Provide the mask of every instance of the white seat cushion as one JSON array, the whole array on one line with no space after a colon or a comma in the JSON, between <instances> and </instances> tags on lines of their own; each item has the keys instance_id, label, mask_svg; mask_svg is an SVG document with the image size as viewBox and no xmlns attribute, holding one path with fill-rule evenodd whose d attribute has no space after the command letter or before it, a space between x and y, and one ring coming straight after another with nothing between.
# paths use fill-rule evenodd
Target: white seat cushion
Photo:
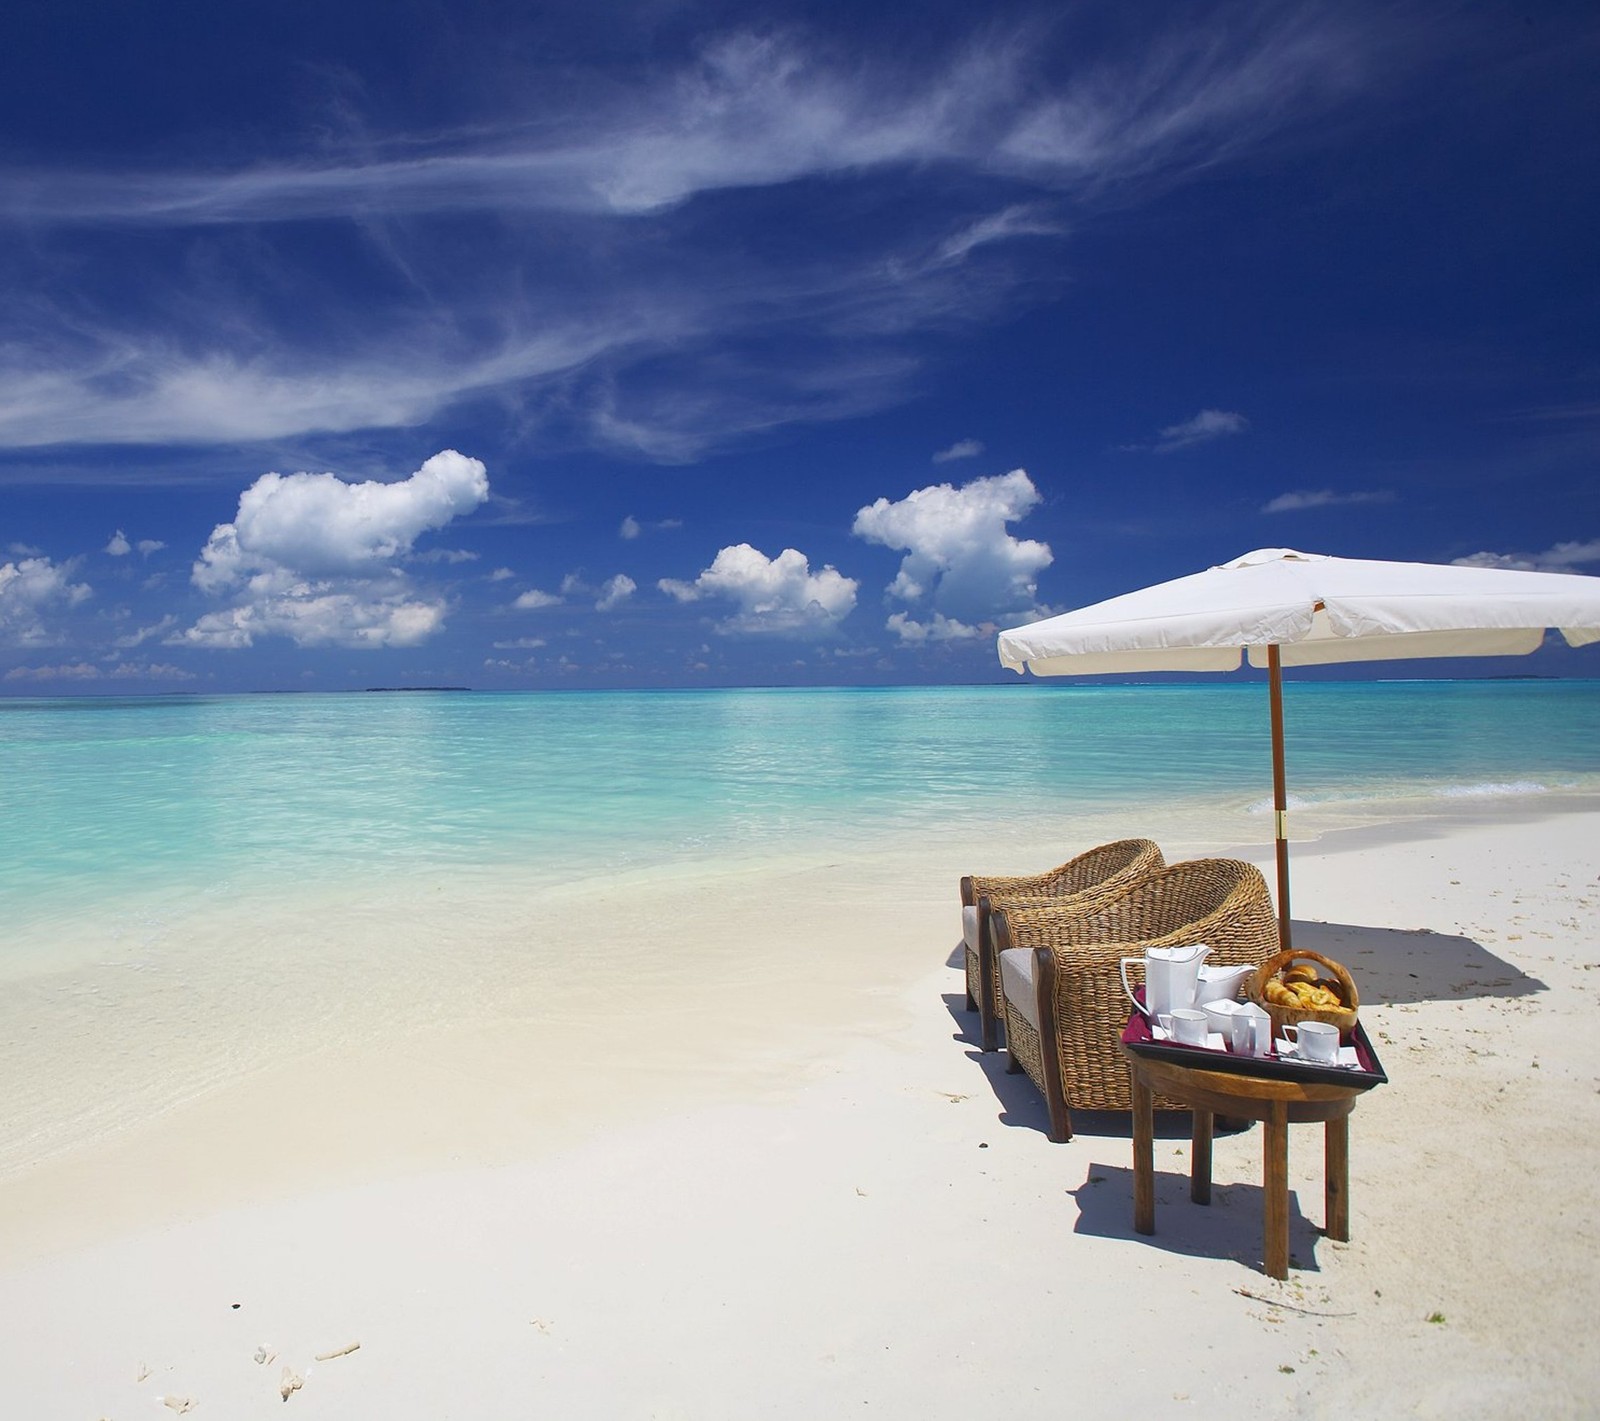
<instances>
[{"instance_id":1,"label":"white seat cushion","mask_svg":"<svg viewBox=\"0 0 1600 1421\"><path fill-rule=\"evenodd\" d=\"M1033 949L1013 948L1000 953L1000 967L1002 988L1005 998L1037 1032L1039 1028L1039 1017L1034 977L1035 955Z\"/></svg>"},{"instance_id":2,"label":"white seat cushion","mask_svg":"<svg viewBox=\"0 0 1600 1421\"><path fill-rule=\"evenodd\" d=\"M962 905L963 937L967 949L975 954L979 951L978 936L978 909L976 905Z\"/></svg>"}]
</instances>

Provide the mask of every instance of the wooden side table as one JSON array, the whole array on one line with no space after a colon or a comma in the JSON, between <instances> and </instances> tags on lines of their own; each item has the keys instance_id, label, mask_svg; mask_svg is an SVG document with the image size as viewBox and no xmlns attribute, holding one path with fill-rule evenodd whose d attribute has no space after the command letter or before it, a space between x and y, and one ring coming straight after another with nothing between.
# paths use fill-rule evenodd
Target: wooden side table
<instances>
[{"instance_id":1,"label":"wooden side table","mask_svg":"<svg viewBox=\"0 0 1600 1421\"><path fill-rule=\"evenodd\" d=\"M1123 1044L1132 1083L1134 1191L1134 1227L1139 1234L1154 1234L1153 1095L1158 1093L1188 1105L1193 1111L1191 1200L1209 1205L1213 1122L1216 1115L1264 1122L1265 1274L1282 1280L1288 1274L1288 1127L1290 1123L1325 1122L1325 1232L1341 1242L1349 1239L1348 1163L1348 1116L1370 1083L1344 1085L1280 1076L1268 1077L1207 1068L1204 1063L1194 1066L1138 1054Z\"/></svg>"}]
</instances>

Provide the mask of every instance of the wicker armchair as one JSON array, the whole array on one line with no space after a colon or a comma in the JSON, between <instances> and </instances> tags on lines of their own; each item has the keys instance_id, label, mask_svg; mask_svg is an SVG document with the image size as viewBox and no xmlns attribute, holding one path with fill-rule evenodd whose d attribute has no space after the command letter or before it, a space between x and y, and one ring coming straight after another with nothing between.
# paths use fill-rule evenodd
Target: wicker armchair
<instances>
[{"instance_id":1,"label":"wicker armchair","mask_svg":"<svg viewBox=\"0 0 1600 1421\"><path fill-rule=\"evenodd\" d=\"M1070 1109L1131 1110L1128 1070L1118 1042L1130 1008L1120 980L1120 960L1155 946L1210 945L1213 964L1261 963L1278 951L1278 929L1267 884L1255 866L1235 860L1207 859L1179 863L1142 877L1116 898L1086 911L1072 906L1005 906L996 911L989 925L1000 957L1009 1069L1025 1071L1046 1098L1052 1141L1071 1139ZM1158 1098L1156 1108L1183 1108Z\"/></svg>"},{"instance_id":2,"label":"wicker armchair","mask_svg":"<svg viewBox=\"0 0 1600 1421\"><path fill-rule=\"evenodd\" d=\"M966 1007L979 1013L981 1049L986 1052L996 1049L996 1029L1000 1016L1001 993L998 954L994 949L989 922L993 908L1010 903L1035 903L1091 909L1165 863L1158 845L1147 839L1129 839L1098 846L1045 873L1021 876L974 875L961 878L967 995Z\"/></svg>"}]
</instances>

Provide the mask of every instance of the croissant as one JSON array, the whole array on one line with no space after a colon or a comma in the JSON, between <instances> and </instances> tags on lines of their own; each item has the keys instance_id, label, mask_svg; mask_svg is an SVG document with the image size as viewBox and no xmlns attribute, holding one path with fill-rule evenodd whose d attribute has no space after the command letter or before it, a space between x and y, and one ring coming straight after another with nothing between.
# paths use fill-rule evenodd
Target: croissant
<instances>
[{"instance_id":1,"label":"croissant","mask_svg":"<svg viewBox=\"0 0 1600 1421\"><path fill-rule=\"evenodd\" d=\"M1291 985L1302 982L1309 983L1316 981L1316 971L1311 965L1301 963L1290 967L1281 974L1284 982Z\"/></svg>"}]
</instances>

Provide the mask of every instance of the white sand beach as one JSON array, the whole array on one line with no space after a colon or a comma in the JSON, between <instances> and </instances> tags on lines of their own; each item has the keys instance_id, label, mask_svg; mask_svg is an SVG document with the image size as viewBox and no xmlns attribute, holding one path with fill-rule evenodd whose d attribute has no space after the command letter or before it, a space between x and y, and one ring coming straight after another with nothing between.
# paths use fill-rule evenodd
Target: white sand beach
<instances>
[{"instance_id":1,"label":"white sand beach","mask_svg":"<svg viewBox=\"0 0 1600 1421\"><path fill-rule=\"evenodd\" d=\"M1217 1139L1212 1206L1189 1203L1187 1117L1157 1122L1157 1234L1133 1234L1127 1129L1050 1144L1033 1087L978 1050L954 958L960 873L1040 869L1082 847L965 843L727 881L716 892L655 884L572 905L553 930L605 952L608 939L715 943L725 970L695 994L643 972L627 1001L586 1001L576 972L570 1001L531 1038L512 988L500 1024L456 1033L449 1022L264 1069L0 1180L0 1358L5 1415L37 1421L155 1416L352 1418L1149 1417L1590 1416L1600 1381L1600 1031L1600 807L1551 798L1544 817L1461 816L1330 835L1295 852L1296 940L1350 966L1391 1081L1363 1098L1351 1121L1351 1242L1323 1239L1320 1129L1291 1130L1291 1278L1279 1284L1261 1275L1260 1129ZM292 1014L297 990L286 982L271 1009Z\"/></svg>"}]
</instances>

